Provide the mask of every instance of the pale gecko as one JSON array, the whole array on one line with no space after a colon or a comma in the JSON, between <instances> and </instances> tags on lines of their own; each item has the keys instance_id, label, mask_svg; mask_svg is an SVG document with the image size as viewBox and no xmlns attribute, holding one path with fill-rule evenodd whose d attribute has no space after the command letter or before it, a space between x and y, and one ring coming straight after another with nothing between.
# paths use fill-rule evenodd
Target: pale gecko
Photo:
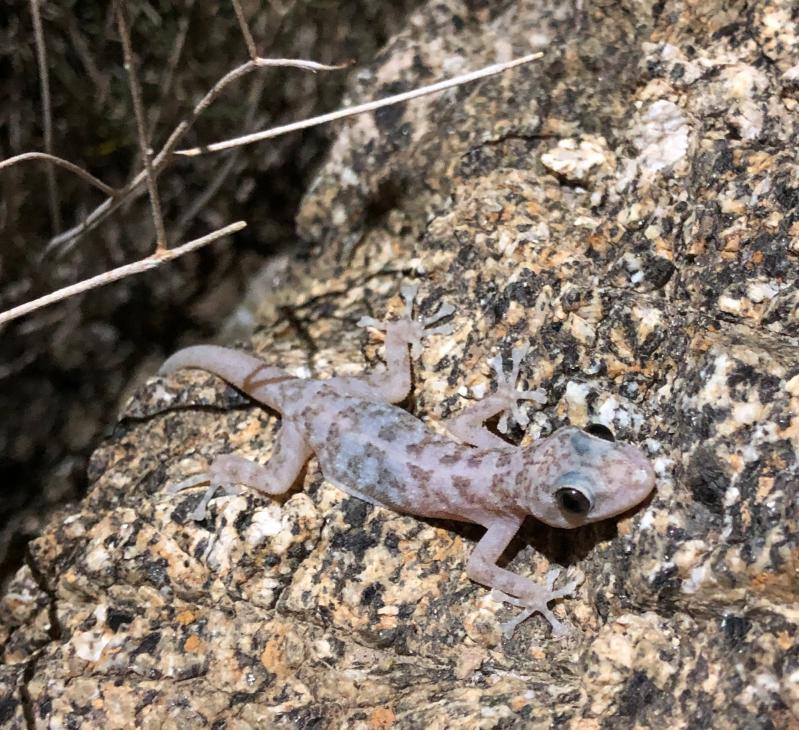
<instances>
[{"instance_id":1,"label":"pale gecko","mask_svg":"<svg viewBox=\"0 0 799 730\"><path fill-rule=\"evenodd\" d=\"M400 513L475 523L487 529L467 561L466 574L473 581L495 589L495 597L525 610L502 626L507 634L535 611L545 616L558 636L568 628L554 616L549 604L576 591L576 580L555 590L559 568L549 571L544 585L500 567L498 561L528 515L556 528L574 528L618 515L641 503L654 488L654 472L643 452L633 445L616 443L606 426L583 430L569 425L525 447L512 445L483 426L491 418L509 410L523 428L528 420L517 401L547 402L543 391L517 391L515 387L525 349L513 349L511 372L505 373L500 357L493 363L499 377L496 391L443 423L452 437L441 435L395 404L406 399L411 389L411 357L420 357L424 336L448 332L447 326L428 327L454 311L446 305L431 319L417 321L411 316L416 287L402 287L406 310L399 319L382 323L364 317L358 324L385 331L385 367L358 377L333 377L327 380L301 379L243 352L210 345L191 346L169 357L160 370L163 375L182 368L198 368L214 373L283 417L269 463L262 465L233 454L217 455L206 472L175 485L171 491L206 483L210 485L192 516L203 520L208 502L219 489L236 494L240 484L274 496L290 490L310 456L315 455L324 478L350 495Z\"/></svg>"}]
</instances>

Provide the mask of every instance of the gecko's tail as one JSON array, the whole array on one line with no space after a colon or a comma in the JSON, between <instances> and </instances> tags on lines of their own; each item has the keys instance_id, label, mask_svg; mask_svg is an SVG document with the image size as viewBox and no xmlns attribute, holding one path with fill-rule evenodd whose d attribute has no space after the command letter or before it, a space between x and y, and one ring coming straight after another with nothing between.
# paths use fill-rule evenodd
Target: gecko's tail
<instances>
[{"instance_id":1,"label":"gecko's tail","mask_svg":"<svg viewBox=\"0 0 799 730\"><path fill-rule=\"evenodd\" d=\"M179 350L165 361L159 370L159 374L165 375L184 368L198 368L213 373L254 398L277 410L282 410L279 403L275 402L274 392L268 387L295 378L284 370L269 366L260 359L247 353L213 345L198 345Z\"/></svg>"}]
</instances>

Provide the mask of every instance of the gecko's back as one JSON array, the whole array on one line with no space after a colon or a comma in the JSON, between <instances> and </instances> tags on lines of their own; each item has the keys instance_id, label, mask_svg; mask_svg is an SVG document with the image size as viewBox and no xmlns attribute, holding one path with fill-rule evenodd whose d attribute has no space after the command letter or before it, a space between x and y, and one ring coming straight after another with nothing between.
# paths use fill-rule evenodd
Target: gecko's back
<instances>
[{"instance_id":1,"label":"gecko's back","mask_svg":"<svg viewBox=\"0 0 799 730\"><path fill-rule=\"evenodd\" d=\"M331 388L324 386L318 390L313 404L298 415L325 477L345 492L398 511L437 517L465 518L464 512L475 494L469 491L479 489L486 459L494 461L493 450L479 449L457 443L452 438L432 432L423 422L397 406L338 394Z\"/></svg>"}]
</instances>

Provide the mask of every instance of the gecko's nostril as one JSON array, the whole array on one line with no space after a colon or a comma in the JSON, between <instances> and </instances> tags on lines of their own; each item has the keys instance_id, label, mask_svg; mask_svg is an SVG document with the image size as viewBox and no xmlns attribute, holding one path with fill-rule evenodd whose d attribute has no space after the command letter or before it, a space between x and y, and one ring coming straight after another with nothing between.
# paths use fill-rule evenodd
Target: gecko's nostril
<instances>
[{"instance_id":1,"label":"gecko's nostril","mask_svg":"<svg viewBox=\"0 0 799 730\"><path fill-rule=\"evenodd\" d=\"M607 426L598 423L587 426L584 430L587 433L610 442L615 442L615 437L612 431Z\"/></svg>"}]
</instances>

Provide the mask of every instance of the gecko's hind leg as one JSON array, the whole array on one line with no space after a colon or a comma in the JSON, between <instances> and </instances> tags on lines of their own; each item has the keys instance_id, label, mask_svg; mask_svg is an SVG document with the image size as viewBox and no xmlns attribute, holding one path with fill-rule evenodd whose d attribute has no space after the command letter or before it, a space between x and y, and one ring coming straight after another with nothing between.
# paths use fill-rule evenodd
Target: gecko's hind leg
<instances>
[{"instance_id":1,"label":"gecko's hind leg","mask_svg":"<svg viewBox=\"0 0 799 730\"><path fill-rule=\"evenodd\" d=\"M362 317L357 326L374 328L385 333L385 359L387 367L360 377L332 379L329 383L349 395L389 403L396 403L405 399L411 388L411 360L421 356L423 339L430 335L450 333L452 329L449 324L432 326L455 311L452 305L444 304L430 317L422 319L413 319L413 304L417 291L417 285L406 285L401 288L401 295L405 303L403 314L399 319L382 322L370 317Z\"/></svg>"},{"instance_id":2,"label":"gecko's hind leg","mask_svg":"<svg viewBox=\"0 0 799 730\"><path fill-rule=\"evenodd\" d=\"M286 492L295 482L311 453L310 448L298 427L290 421L284 420L276 440L271 457L265 466L235 454L223 454L216 457L210 465L207 472L193 476L168 488L166 492L173 494L183 489L207 484L208 486L199 503L192 514L192 519L198 521L205 519L208 503L221 488L226 494L240 494L242 485L268 494L277 495Z\"/></svg>"}]
</instances>

